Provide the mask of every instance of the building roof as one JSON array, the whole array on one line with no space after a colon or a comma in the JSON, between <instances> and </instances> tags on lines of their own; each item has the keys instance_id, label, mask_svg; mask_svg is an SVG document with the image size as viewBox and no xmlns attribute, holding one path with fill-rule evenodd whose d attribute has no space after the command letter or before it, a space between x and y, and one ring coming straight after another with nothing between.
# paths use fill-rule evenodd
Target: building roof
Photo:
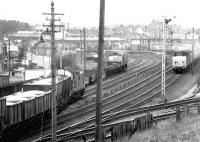
<instances>
[{"instance_id":1,"label":"building roof","mask_svg":"<svg viewBox=\"0 0 200 142\"><path fill-rule=\"evenodd\" d=\"M174 33L172 37L174 39L182 39L183 40L188 39L192 39L193 38L193 34L191 33L187 34L189 33ZM194 34L194 39L198 39L198 35L196 34Z\"/></svg>"},{"instance_id":2,"label":"building roof","mask_svg":"<svg viewBox=\"0 0 200 142\"><path fill-rule=\"evenodd\" d=\"M41 35L41 33L40 32L28 31L22 31L20 32L15 33L11 35L10 36L10 37L14 37L18 38L16 37L23 38L38 38L38 41ZM123 41L123 39L122 38L114 37L105 37L104 40L107 41ZM64 40L67 41L80 41L80 37L65 37ZM61 40L63 39L61 31L60 33L56 33L55 35L55 39L57 40ZM98 41L98 37L87 37L86 40L89 41ZM50 40L50 36L48 35L43 35L44 40ZM69 32L64 32L67 33Z\"/></svg>"},{"instance_id":3,"label":"building roof","mask_svg":"<svg viewBox=\"0 0 200 142\"><path fill-rule=\"evenodd\" d=\"M10 51L18 52L19 51L18 46L11 45L10 47ZM9 51L8 47L7 46L7 51Z\"/></svg>"}]
</instances>

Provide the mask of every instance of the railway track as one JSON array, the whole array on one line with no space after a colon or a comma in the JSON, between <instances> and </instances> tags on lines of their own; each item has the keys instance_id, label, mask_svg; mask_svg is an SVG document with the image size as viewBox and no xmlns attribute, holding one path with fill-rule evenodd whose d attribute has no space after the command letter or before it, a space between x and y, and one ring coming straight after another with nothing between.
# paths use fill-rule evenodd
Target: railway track
<instances>
[{"instance_id":1,"label":"railway track","mask_svg":"<svg viewBox=\"0 0 200 142\"><path fill-rule=\"evenodd\" d=\"M59 141L65 140L66 141L70 140L70 142L77 142L82 141L82 135L87 136L88 140L88 142L95 142L94 137L93 137L95 133L95 128L90 128L86 130L85 129L84 133L81 134L81 133L70 138L66 139L59 139ZM154 115L153 117L153 121L159 121L170 118L174 116L176 116L176 110L174 109L169 109L171 110L166 110L166 111L159 114ZM104 130L113 127L115 125L117 125L123 123L129 122L134 120L134 117L131 118L125 119L124 119L120 121L115 122L107 124L103 124L102 126L102 130L103 128ZM110 140L111 138L111 133L110 131L106 131L106 140ZM197 108L197 106L196 105L192 105L190 108L191 111L191 109L196 110ZM180 110L181 114L182 113L184 112L184 108L182 107ZM132 113L136 115L135 111L134 113L133 111ZM178 103L174 103L175 106ZM143 109L142 107L141 109ZM172 103L173 105L173 102ZM163 104L162 105L163 107ZM75 140L72 140L73 139Z\"/></svg>"},{"instance_id":2,"label":"railway track","mask_svg":"<svg viewBox=\"0 0 200 142\"><path fill-rule=\"evenodd\" d=\"M123 111L127 109L128 108L134 107L135 108L144 104L156 96L158 96L160 93L160 88L156 88L161 86L159 85L157 85L157 87L148 91L145 93L137 97L145 96L145 94L149 94L152 91L151 95L149 95L146 97L142 97L141 100L139 100L136 98L134 98L127 103L123 103L126 104L127 104L131 102L132 101L137 101L134 103L132 102L132 105L128 105L130 106L123 109L119 112L122 112L117 114L119 115L108 114L106 113L110 110L105 111L101 114L103 115L102 121L103 126L104 125L109 122L110 124L113 120L115 121L117 120L125 117L125 118L129 116L129 117L133 114L129 113L123 114ZM87 126L87 129L78 130L70 133L66 133L64 134L58 135L58 138L60 138L60 140L65 140L72 139L69 137L75 137L73 136L83 134L82 131L84 132L84 131L88 132L89 128L90 130L94 129L94 124L90 124L92 125ZM166 81L167 87L179 78L181 76L176 75L172 75L168 77ZM107 116L103 116L106 114L107 114ZM115 108L114 108L115 110L118 106Z\"/></svg>"},{"instance_id":3,"label":"railway track","mask_svg":"<svg viewBox=\"0 0 200 142\"><path fill-rule=\"evenodd\" d=\"M92 118L87 119L91 121L92 121ZM82 125L83 125L83 123L79 123ZM64 130L63 128L60 132ZM71 125L70 130L72 127ZM77 128L77 125L76 126ZM79 126L79 128L80 128L80 127Z\"/></svg>"},{"instance_id":4,"label":"railway track","mask_svg":"<svg viewBox=\"0 0 200 142\"><path fill-rule=\"evenodd\" d=\"M43 128L46 130L46 128L48 128L48 127ZM132 71L132 74L134 74L134 72ZM139 69L142 69L142 68L139 68ZM46 123L49 123L49 122L46 122ZM136 73L137 71L135 72ZM118 80L118 79L115 79ZM130 71L131 72L131 70ZM129 73L129 74L131 74ZM65 119L67 119L65 118ZM49 128L51 128L49 127ZM158 59L157 59L158 60ZM129 72L129 71L128 72ZM143 71L144 72L144 71Z\"/></svg>"},{"instance_id":5,"label":"railway track","mask_svg":"<svg viewBox=\"0 0 200 142\"><path fill-rule=\"evenodd\" d=\"M131 64L130 65L127 70L126 73L127 74L119 74L118 76L114 76L114 78L108 78L108 79L104 81L103 88L105 90L109 88L113 87L113 85L115 85L125 81L126 80L135 76L138 74L140 74L148 70L151 65L147 60L146 58L141 59L141 56L137 56L134 58L138 58L136 62L137 63ZM86 88L84 97L87 97L93 95L95 92L96 94L96 85L94 85L91 87ZM155 62L154 60L153 62ZM147 65L148 64L150 65Z\"/></svg>"},{"instance_id":6,"label":"railway track","mask_svg":"<svg viewBox=\"0 0 200 142\"><path fill-rule=\"evenodd\" d=\"M68 116L64 115L61 116L61 117L59 115L58 119L58 125L61 125L67 122L68 122L69 119L66 120L67 117L68 119L69 114ZM130 78L130 75L133 74L134 74L132 70L132 74L131 71L130 69L130 74L128 71L129 77L128 75L125 75L124 80L127 80L127 78ZM143 69L139 68L140 70L140 72L145 72L148 68L147 66L146 68L142 70ZM60 121L59 118L61 118L62 117L64 120L65 121ZM74 119L74 117L69 118L72 119ZM87 111L84 113L89 113ZM118 81L121 82L122 82L122 80ZM79 111L81 110L77 110L75 111ZM113 85L113 83L110 84ZM94 109L91 110L94 111ZM137 69L136 72L138 71ZM131 76L133 77L134 75ZM117 78L116 80L118 80ZM109 88L109 85L108 86ZM94 107L94 104L93 105Z\"/></svg>"},{"instance_id":7,"label":"railway track","mask_svg":"<svg viewBox=\"0 0 200 142\"><path fill-rule=\"evenodd\" d=\"M102 101L103 105L103 111L105 111L105 113L109 113L109 109L110 110L116 111L112 109L115 107L116 108L116 104L121 104L117 106L121 107L123 103L125 103L133 97L132 93L134 93L136 97L139 92L140 94L142 88L146 85L151 83L152 82L156 80L159 80L159 75L157 75L157 76L153 78L149 77L148 79L142 80L142 81L138 83L133 86L128 87L127 89L123 90L122 91L108 97L103 99ZM67 118L69 119L73 119L75 118L87 116L89 113L93 113L90 115L94 115L95 109L95 103L94 103L90 105L91 106L86 108L88 109L83 109L80 111L74 113L70 113ZM60 125L65 122L59 121L60 123ZM63 118L64 120L64 116L62 116Z\"/></svg>"},{"instance_id":8,"label":"railway track","mask_svg":"<svg viewBox=\"0 0 200 142\"><path fill-rule=\"evenodd\" d=\"M137 113L134 111L130 109L132 108L136 108L141 105L144 104L156 96L158 96L160 93L160 89L155 89L157 90L151 89L154 90L152 94L147 97L142 99L139 101L131 105L130 106L123 109L118 112L112 113L110 113L104 116L109 110L106 112L105 110L102 114L103 116L102 121L102 125L109 127L105 129L109 129L110 125L107 125L108 124L112 122L113 124L115 120L116 121L120 121L118 120L123 119L128 117L132 117ZM88 127L81 130L78 130L72 133L67 133L58 135L59 142L65 140L63 141L69 140L73 138L77 137L81 135L85 135L90 134L88 135L94 134L94 128L95 130L94 124L90 124L92 125L86 126ZM182 76L180 75L170 75L172 76L168 77L166 84L167 85L166 87L170 86L171 84L179 78ZM136 100L134 101L138 100L136 98L130 101ZM128 109L130 111L125 111ZM150 91L149 89L148 94ZM158 85L159 87L161 86L159 85ZM125 104L127 104L126 102Z\"/></svg>"},{"instance_id":9,"label":"railway track","mask_svg":"<svg viewBox=\"0 0 200 142\"><path fill-rule=\"evenodd\" d=\"M119 76L121 77L116 77L116 79L108 82L105 82L103 85L103 89L106 90L111 88L115 86L116 88L117 84L119 84L123 82L129 81L130 82L133 84L136 83L134 82L139 80L136 80L137 76L137 74L141 74L148 71L149 70L153 69L155 70L159 70L160 67L157 65L159 65L159 61L158 63L154 63L156 62L155 60L150 63L146 65L144 66L146 67L140 68L142 67L135 69L134 67L134 70L129 72L126 72L126 74ZM73 115L74 114L71 114L75 112L76 113L84 111L82 110L88 107L92 107L90 106L95 104L94 103L89 105L88 105L84 107L80 108L79 109L74 111L68 112L68 115L69 117ZM96 88L94 88L94 89L90 91L94 93L92 94L90 95L95 95L96 91ZM105 100L106 101L108 99L110 98L108 96ZM144 75L145 77L149 75L146 74L146 76ZM151 65L154 64L153 66ZM77 112L75 111L79 111Z\"/></svg>"},{"instance_id":10,"label":"railway track","mask_svg":"<svg viewBox=\"0 0 200 142\"><path fill-rule=\"evenodd\" d=\"M126 74L131 74L129 73L137 71L139 71L134 69L138 67L141 68L142 65L143 67L143 64L147 64L147 61L144 59L137 59L137 61L133 63L130 63L127 70L126 69ZM107 84L111 83L116 80L121 80L117 82L119 83L122 79L121 78L126 75L123 74L121 73L116 74L118 75L114 75L110 77L109 77L105 80L104 81L104 86L106 86L106 85L108 86ZM94 94L96 90L96 84L86 87L85 93L83 97L85 98L89 96L91 96L91 94ZM105 89L104 87L103 89Z\"/></svg>"},{"instance_id":11,"label":"railway track","mask_svg":"<svg viewBox=\"0 0 200 142\"><path fill-rule=\"evenodd\" d=\"M95 104L96 103L92 103L88 105L78 109L79 110L76 110L69 112L66 114L62 114L62 116L59 116L58 119L66 119L66 118L70 119L74 119L76 116L76 118L81 117L89 112L87 111L89 110L93 110L94 112ZM107 86L104 87L104 89L109 88L113 87L112 86L117 84L119 79L117 77L116 82L108 82L110 83L105 85ZM122 76L120 82L127 80L127 78L130 78L135 75L134 74L134 73L131 74L133 74L131 77L130 75L127 77L127 75L124 75L123 79ZM109 99L111 103L114 95L115 96L114 94L113 96L107 97L102 100L106 102ZM96 93L95 91L92 93ZM146 68L145 69L146 71Z\"/></svg>"},{"instance_id":12,"label":"railway track","mask_svg":"<svg viewBox=\"0 0 200 142\"><path fill-rule=\"evenodd\" d=\"M139 56L137 58L138 58L138 62L137 62L138 63L138 62L141 62L141 59L139 60ZM145 61L142 62L142 63L145 63ZM135 67L138 67L138 66L135 66ZM46 122L46 123L49 123L49 122ZM45 125L45 126L47 126ZM142 59L143 60L143 59ZM136 63L135 64L136 64ZM140 65L141 66L141 65ZM39 131L40 131L40 130Z\"/></svg>"}]
</instances>

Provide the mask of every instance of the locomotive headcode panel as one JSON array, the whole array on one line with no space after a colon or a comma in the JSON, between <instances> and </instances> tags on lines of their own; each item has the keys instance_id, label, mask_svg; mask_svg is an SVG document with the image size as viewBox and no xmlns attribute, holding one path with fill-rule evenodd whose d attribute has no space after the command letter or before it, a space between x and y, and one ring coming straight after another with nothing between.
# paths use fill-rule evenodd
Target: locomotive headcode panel
<instances>
[{"instance_id":1,"label":"locomotive headcode panel","mask_svg":"<svg viewBox=\"0 0 200 142\"><path fill-rule=\"evenodd\" d=\"M122 56L120 55L113 55L108 57L110 58L108 59L110 63L111 62L122 62L123 60Z\"/></svg>"}]
</instances>

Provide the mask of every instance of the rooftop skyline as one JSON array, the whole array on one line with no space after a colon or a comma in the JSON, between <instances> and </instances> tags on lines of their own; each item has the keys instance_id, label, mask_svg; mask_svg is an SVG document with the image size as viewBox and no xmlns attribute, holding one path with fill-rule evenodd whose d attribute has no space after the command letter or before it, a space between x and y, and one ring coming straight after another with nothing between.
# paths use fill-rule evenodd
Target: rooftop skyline
<instances>
[{"instance_id":1,"label":"rooftop skyline","mask_svg":"<svg viewBox=\"0 0 200 142\"><path fill-rule=\"evenodd\" d=\"M138 1L128 0L106 0L105 19L105 25L130 24L141 24L143 25L150 24L152 20L156 20L163 21L163 16L167 16L169 18L176 16L173 20L173 24L177 24L189 28L193 27L200 28L200 19L198 18L198 14L199 0L191 0L193 1L185 0L142 0ZM98 27L99 19L99 10L100 0L54 0L55 13L64 13L65 15L60 17L63 23L70 23L70 27ZM42 15L43 12L50 12L50 6L51 0L41 0L43 1L35 0L19 0L15 1L11 0L1 1L2 6L0 10L0 19L13 20L19 20L23 22L27 22L30 24L37 24L41 25L45 22L46 16Z\"/></svg>"}]
</instances>

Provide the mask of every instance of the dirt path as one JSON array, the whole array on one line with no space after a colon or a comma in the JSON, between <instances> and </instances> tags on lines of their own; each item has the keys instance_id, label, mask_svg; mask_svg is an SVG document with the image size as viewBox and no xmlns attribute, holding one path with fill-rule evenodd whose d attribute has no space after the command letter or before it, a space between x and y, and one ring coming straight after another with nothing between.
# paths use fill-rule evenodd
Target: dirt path
<instances>
[{"instance_id":1,"label":"dirt path","mask_svg":"<svg viewBox=\"0 0 200 142\"><path fill-rule=\"evenodd\" d=\"M191 89L197 82L197 81L200 76L200 61L198 61L198 62L194 67L194 72L193 77L191 73L192 72L189 72L185 73L184 77L183 77L174 83L174 85L168 88L167 88L166 92L166 96L169 102L170 101L176 99L177 99L186 93L187 93L187 91Z\"/></svg>"}]
</instances>

